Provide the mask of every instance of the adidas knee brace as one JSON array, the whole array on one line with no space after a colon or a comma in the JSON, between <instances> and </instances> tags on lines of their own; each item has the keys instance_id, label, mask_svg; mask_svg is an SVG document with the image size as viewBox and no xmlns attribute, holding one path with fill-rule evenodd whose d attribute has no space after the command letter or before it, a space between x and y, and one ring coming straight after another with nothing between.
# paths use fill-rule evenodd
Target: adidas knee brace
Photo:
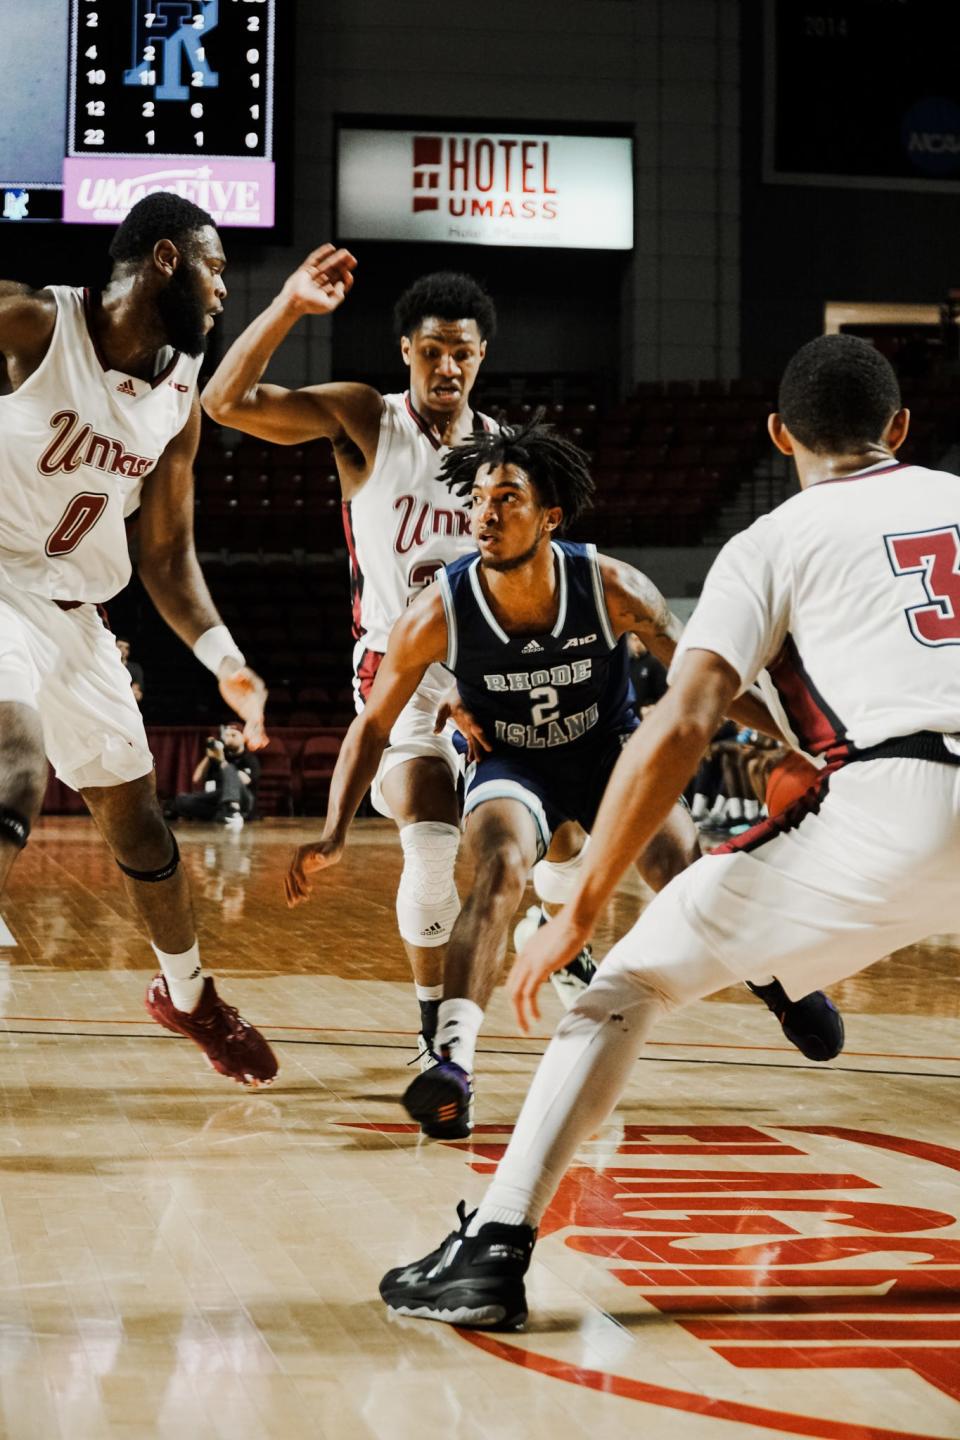
<instances>
[{"instance_id":1,"label":"adidas knee brace","mask_svg":"<svg viewBox=\"0 0 960 1440\"><path fill-rule=\"evenodd\" d=\"M404 861L396 903L398 926L401 937L409 944L432 948L446 943L460 910L460 903L454 881L454 869L460 833L456 826L438 822L418 822L401 828L400 837Z\"/></svg>"},{"instance_id":2,"label":"adidas knee brace","mask_svg":"<svg viewBox=\"0 0 960 1440\"><path fill-rule=\"evenodd\" d=\"M546 859L540 861L533 867L532 876L534 891L541 901L558 905L566 903L572 895L584 857L588 840L579 853L565 862L553 862Z\"/></svg>"}]
</instances>

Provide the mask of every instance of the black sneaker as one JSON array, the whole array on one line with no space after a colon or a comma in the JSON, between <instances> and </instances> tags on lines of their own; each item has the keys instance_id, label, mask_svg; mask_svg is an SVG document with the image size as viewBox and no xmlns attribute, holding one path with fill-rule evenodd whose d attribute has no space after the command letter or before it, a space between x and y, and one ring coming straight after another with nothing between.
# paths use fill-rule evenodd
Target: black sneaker
<instances>
[{"instance_id":1,"label":"black sneaker","mask_svg":"<svg viewBox=\"0 0 960 1440\"><path fill-rule=\"evenodd\" d=\"M450 1234L436 1250L416 1262L388 1271L379 1284L380 1296L395 1313L469 1327L513 1331L522 1327L528 1318L524 1283L537 1233L528 1225L484 1224L476 1236L467 1236L466 1231L474 1212L467 1216L463 1200L458 1205L459 1230Z\"/></svg>"},{"instance_id":2,"label":"black sneaker","mask_svg":"<svg viewBox=\"0 0 960 1440\"><path fill-rule=\"evenodd\" d=\"M778 1020L785 1036L806 1058L818 1062L830 1061L843 1050L845 1035L842 1015L823 992L815 991L794 1002L788 997L779 981L775 980L765 985L756 985L746 980L747 988L765 1003Z\"/></svg>"},{"instance_id":3,"label":"black sneaker","mask_svg":"<svg viewBox=\"0 0 960 1440\"><path fill-rule=\"evenodd\" d=\"M451 1140L468 1138L472 1132L473 1091L470 1076L455 1062L442 1056L413 1080L402 1097L402 1102L408 1113L420 1126L423 1133L430 1138Z\"/></svg>"}]
</instances>

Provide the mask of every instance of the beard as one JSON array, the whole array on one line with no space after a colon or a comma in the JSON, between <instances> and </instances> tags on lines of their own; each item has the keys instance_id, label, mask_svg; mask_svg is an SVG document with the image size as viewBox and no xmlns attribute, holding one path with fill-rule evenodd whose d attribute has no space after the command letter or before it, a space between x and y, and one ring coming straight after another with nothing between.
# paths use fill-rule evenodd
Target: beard
<instances>
[{"instance_id":1,"label":"beard","mask_svg":"<svg viewBox=\"0 0 960 1440\"><path fill-rule=\"evenodd\" d=\"M501 560L488 560L481 558L480 565L484 569L500 573L507 572L520 568L531 560L537 552L540 546L544 532L542 528L533 542L522 554Z\"/></svg>"},{"instance_id":2,"label":"beard","mask_svg":"<svg viewBox=\"0 0 960 1440\"><path fill-rule=\"evenodd\" d=\"M189 265L183 264L175 270L168 284L157 296L157 307L168 342L174 349L190 357L197 357L205 351L207 339L204 326L206 310L196 275Z\"/></svg>"}]
</instances>

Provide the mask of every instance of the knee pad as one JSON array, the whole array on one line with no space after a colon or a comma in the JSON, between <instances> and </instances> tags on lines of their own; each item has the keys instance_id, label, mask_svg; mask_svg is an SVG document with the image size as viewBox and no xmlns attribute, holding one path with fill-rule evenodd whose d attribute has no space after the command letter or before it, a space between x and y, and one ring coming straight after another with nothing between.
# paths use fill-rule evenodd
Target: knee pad
<instances>
[{"instance_id":1,"label":"knee pad","mask_svg":"<svg viewBox=\"0 0 960 1440\"><path fill-rule=\"evenodd\" d=\"M404 827L399 834L405 861L397 894L396 909L400 935L408 943L428 949L446 944L460 910L460 903L454 881L454 869L460 836L457 826L438 822L419 822Z\"/></svg>"},{"instance_id":2,"label":"knee pad","mask_svg":"<svg viewBox=\"0 0 960 1440\"><path fill-rule=\"evenodd\" d=\"M577 855L564 862L553 862L546 859L540 861L533 867L532 876L534 891L540 900L554 904L565 904L572 896L589 840L588 838L583 847Z\"/></svg>"},{"instance_id":3,"label":"knee pad","mask_svg":"<svg viewBox=\"0 0 960 1440\"><path fill-rule=\"evenodd\" d=\"M154 870L140 871L133 869L117 859L116 863L123 873L135 881L154 883L166 880L174 874L180 862L180 853L176 839L172 831L168 831L173 848L172 856L165 865Z\"/></svg>"}]
</instances>

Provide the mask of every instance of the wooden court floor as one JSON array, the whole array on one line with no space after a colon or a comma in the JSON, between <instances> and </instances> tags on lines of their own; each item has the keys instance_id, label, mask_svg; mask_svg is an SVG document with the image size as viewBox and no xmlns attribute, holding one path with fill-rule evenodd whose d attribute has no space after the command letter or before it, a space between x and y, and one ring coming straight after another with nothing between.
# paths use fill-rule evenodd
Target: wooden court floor
<instances>
[{"instance_id":1,"label":"wooden court floor","mask_svg":"<svg viewBox=\"0 0 960 1440\"><path fill-rule=\"evenodd\" d=\"M416 1011L392 916L400 854L391 826L362 821L347 857L309 908L285 911L279 881L304 822L266 822L233 834L211 826L179 826L181 849L194 882L203 955L225 995L267 1031L282 1063L275 1088L251 1095L209 1071L193 1046L154 1027L141 1008L151 955L127 908L117 872L88 821L46 819L37 828L0 906L0 1432L12 1440L195 1440L371 1440L620 1440L758 1440L783 1435L845 1440L955 1440L960 1436L960 988L957 936L938 936L836 989L847 1023L847 1050L826 1068L805 1062L747 991L726 991L657 1031L615 1116L581 1151L547 1216L530 1279L531 1325L523 1335L483 1336L387 1315L376 1294L382 1270L430 1250L453 1225L456 1201L476 1202L504 1144L558 1004L548 995L541 1037L520 1038L499 991L480 1041L476 1133L472 1143L421 1143L396 1101L411 1075ZM598 941L601 952L644 902L637 884L616 898Z\"/></svg>"}]
</instances>

